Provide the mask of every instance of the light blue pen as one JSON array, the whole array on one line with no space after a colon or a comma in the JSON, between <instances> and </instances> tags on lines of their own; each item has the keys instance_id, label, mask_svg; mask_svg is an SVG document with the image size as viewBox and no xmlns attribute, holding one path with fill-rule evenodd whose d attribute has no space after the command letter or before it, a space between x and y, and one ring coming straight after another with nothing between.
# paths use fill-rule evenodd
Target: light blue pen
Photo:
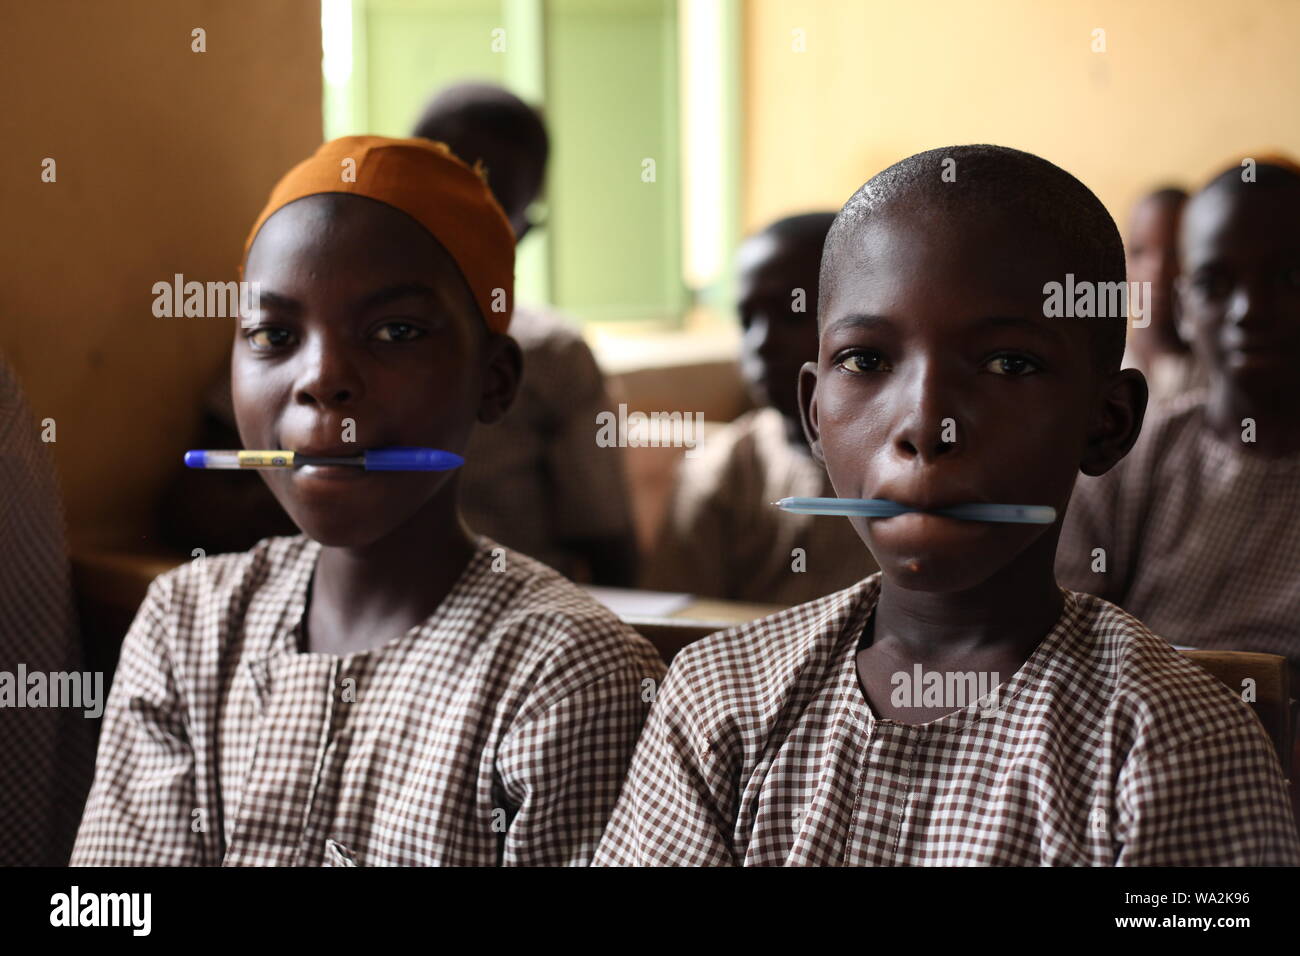
<instances>
[{"instance_id":1,"label":"light blue pen","mask_svg":"<svg viewBox=\"0 0 1300 956\"><path fill-rule=\"evenodd\" d=\"M804 514L873 517L891 517L923 509L912 508L886 499L853 499L829 497L786 497L772 504L785 511ZM968 503L935 510L935 514L965 520L1005 523L1050 524L1056 520L1056 510L1050 506Z\"/></svg>"},{"instance_id":2,"label":"light blue pen","mask_svg":"<svg viewBox=\"0 0 1300 956\"><path fill-rule=\"evenodd\" d=\"M190 450L185 453L184 460L187 467L199 469L235 469L292 468L310 465L340 465L361 467L368 471L438 471L449 470L463 466L464 460L460 455L437 449L413 447L390 447L381 449L368 450L357 456L345 457L330 457L308 456L285 450Z\"/></svg>"}]
</instances>

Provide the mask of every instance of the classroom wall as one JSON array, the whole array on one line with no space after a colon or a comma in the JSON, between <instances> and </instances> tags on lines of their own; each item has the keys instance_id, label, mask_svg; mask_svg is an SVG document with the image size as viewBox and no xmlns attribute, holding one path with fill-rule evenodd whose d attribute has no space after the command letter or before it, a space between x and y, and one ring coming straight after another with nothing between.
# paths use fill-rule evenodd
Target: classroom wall
<instances>
[{"instance_id":1,"label":"classroom wall","mask_svg":"<svg viewBox=\"0 0 1300 956\"><path fill-rule=\"evenodd\" d=\"M0 87L8 92L0 119L0 207L4 216L4 268L0 274L0 353L17 369L37 417L56 420L55 451L74 544L106 542L141 547L153 524L156 497L192 436L200 396L230 349L233 319L154 318L152 286L179 273L202 282L234 280L245 234L277 176L321 142L320 7L310 0L43 0L6 6L0 50ZM41 182L42 159L57 162L57 183ZM206 30L206 53L192 52L192 29Z\"/></svg>"},{"instance_id":2,"label":"classroom wall","mask_svg":"<svg viewBox=\"0 0 1300 956\"><path fill-rule=\"evenodd\" d=\"M914 151L951 144L990 142L1033 151L1073 172L1095 191L1122 223L1131 205L1147 188L1171 179L1194 185L1244 152L1282 149L1300 155L1300 54L1300 4L1292 0L1052 0L927 0L923 3L865 0L746 0L744 22L745 71L742 219L747 230L797 210L838 207L871 175ZM1106 53L1092 53L1093 29L1105 29ZM804 52L796 52L797 30L803 30Z\"/></svg>"}]
</instances>

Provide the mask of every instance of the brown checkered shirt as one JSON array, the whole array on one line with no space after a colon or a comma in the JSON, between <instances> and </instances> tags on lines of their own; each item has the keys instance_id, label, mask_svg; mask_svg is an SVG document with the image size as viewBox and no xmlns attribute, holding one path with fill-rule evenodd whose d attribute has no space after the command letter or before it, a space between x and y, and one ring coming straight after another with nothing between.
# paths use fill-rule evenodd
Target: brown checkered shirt
<instances>
[{"instance_id":1,"label":"brown checkered shirt","mask_svg":"<svg viewBox=\"0 0 1300 956\"><path fill-rule=\"evenodd\" d=\"M1169 865L1300 864L1300 848L1281 773L1269 739L1247 704L1124 612L1092 596L1066 591L1063 615L1018 672L988 697L924 725L876 719L860 689L855 660L860 637L877 601L880 576L875 575L846 590L713 636L689 647L674 660L637 749L629 779L596 855L596 865Z\"/></svg>"},{"instance_id":2,"label":"brown checkered shirt","mask_svg":"<svg viewBox=\"0 0 1300 956\"><path fill-rule=\"evenodd\" d=\"M107 709L95 782L77 842L73 864L142 865L580 865L588 862L620 789L662 663L651 646L550 568L484 538L455 587L430 618L386 646L342 657L298 652L298 636L319 545L302 537L267 539L249 552L201 559L156 579L128 635Z\"/></svg>"}]
</instances>

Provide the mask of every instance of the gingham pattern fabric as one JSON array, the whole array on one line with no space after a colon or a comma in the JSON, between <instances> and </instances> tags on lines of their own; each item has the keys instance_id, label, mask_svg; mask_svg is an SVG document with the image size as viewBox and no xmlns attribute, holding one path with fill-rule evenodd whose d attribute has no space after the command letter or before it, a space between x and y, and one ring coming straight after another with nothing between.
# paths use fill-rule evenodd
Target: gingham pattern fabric
<instances>
[{"instance_id":1,"label":"gingham pattern fabric","mask_svg":"<svg viewBox=\"0 0 1300 956\"><path fill-rule=\"evenodd\" d=\"M576 573L578 553L571 544L575 540L625 537L630 543L635 539L622 448L597 446L597 414L616 411L592 352L580 334L561 318L535 308L516 308L509 331L524 353L524 374L515 403L500 422L472 430L461 478L461 507L470 527L571 577Z\"/></svg>"},{"instance_id":2,"label":"gingham pattern fabric","mask_svg":"<svg viewBox=\"0 0 1300 956\"><path fill-rule=\"evenodd\" d=\"M1300 864L1300 849L1281 773L1269 739L1247 704L1122 611L1091 596L1066 591L1062 617L1018 672L983 699L930 723L912 726L875 718L860 688L855 661L861 635L878 599L879 574L850 589L704 639L677 656L652 710L621 799L596 855L596 865L1173 865Z\"/></svg>"},{"instance_id":3,"label":"gingham pattern fabric","mask_svg":"<svg viewBox=\"0 0 1300 956\"><path fill-rule=\"evenodd\" d=\"M660 536L646 576L646 586L654 590L680 591L732 600L782 604L801 603L845 588L878 568L846 517L790 514L773 507L772 502L785 497L835 496L823 465L790 445L781 413L770 406L747 413L706 442L695 458L683 458ZM802 549L802 559L796 564L795 549Z\"/></svg>"},{"instance_id":4,"label":"gingham pattern fabric","mask_svg":"<svg viewBox=\"0 0 1300 956\"><path fill-rule=\"evenodd\" d=\"M1057 551L1056 571L1061 585L1098 595L1121 606L1176 645L1281 654L1300 667L1300 454L1276 460L1249 454L1213 436L1206 421L1202 394L1190 394L1152 412L1134 449L1110 472L1098 478L1079 478L1069 507ZM1104 549L1105 571L1092 571L1097 548Z\"/></svg>"},{"instance_id":5,"label":"gingham pattern fabric","mask_svg":"<svg viewBox=\"0 0 1300 956\"><path fill-rule=\"evenodd\" d=\"M79 672L82 666L65 549L62 508L52 460L40 438L43 427L26 402L12 370L0 360L0 670L11 676L17 694L28 690L16 685L20 664L28 673ZM66 864L89 781L94 745L94 724L84 716L86 708L0 706L0 866Z\"/></svg>"},{"instance_id":6,"label":"gingham pattern fabric","mask_svg":"<svg viewBox=\"0 0 1300 956\"><path fill-rule=\"evenodd\" d=\"M300 626L319 545L302 537L267 539L248 553L205 558L157 578L127 637L108 707L94 785L77 841L73 865L582 865L588 863L626 774L627 765L662 666L654 648L553 571L484 537L459 581L430 619L381 648L345 657L297 652Z\"/></svg>"}]
</instances>

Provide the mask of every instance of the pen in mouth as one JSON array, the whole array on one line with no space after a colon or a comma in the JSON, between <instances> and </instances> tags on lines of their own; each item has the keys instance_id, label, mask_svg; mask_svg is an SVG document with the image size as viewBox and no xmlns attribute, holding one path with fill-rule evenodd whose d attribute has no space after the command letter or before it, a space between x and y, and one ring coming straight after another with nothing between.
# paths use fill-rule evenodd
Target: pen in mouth
<instances>
[{"instance_id":1,"label":"pen in mouth","mask_svg":"<svg viewBox=\"0 0 1300 956\"><path fill-rule=\"evenodd\" d=\"M933 514L963 520L999 523L1049 524L1056 520L1056 511L1052 506L1000 504L976 502L933 509L919 509L886 499L859 499L824 497L787 497L772 504L787 512L807 514L887 518L909 513Z\"/></svg>"},{"instance_id":2,"label":"pen in mouth","mask_svg":"<svg viewBox=\"0 0 1300 956\"><path fill-rule=\"evenodd\" d=\"M185 453L184 460L187 467L198 469L234 470L241 469L291 469L306 466L349 466L362 468L368 471L443 471L457 468L464 464L463 456L439 449L412 447L390 447L370 450L354 456L312 456L299 454L288 450L190 450Z\"/></svg>"}]
</instances>

